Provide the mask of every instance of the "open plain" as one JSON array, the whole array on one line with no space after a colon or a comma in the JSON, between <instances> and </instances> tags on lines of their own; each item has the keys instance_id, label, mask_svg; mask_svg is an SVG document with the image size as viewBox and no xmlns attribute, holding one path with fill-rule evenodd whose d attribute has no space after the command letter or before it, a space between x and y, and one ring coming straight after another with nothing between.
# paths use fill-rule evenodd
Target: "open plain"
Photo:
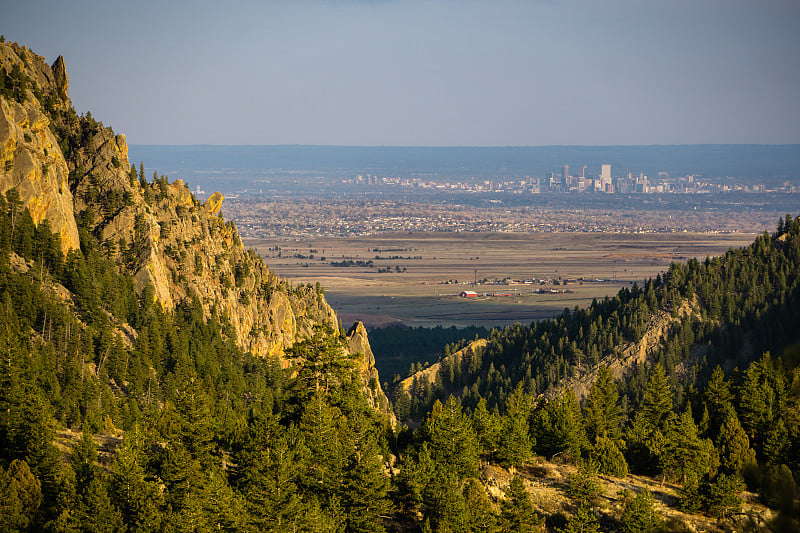
<instances>
[{"instance_id":1,"label":"open plain","mask_svg":"<svg viewBox=\"0 0 800 533\"><path fill-rule=\"evenodd\" d=\"M566 307L585 306L593 299L616 294L620 288L646 279L666 270L673 261L685 262L692 258L702 259L751 243L755 235L742 233L491 233L403 232L359 237L334 237L288 240L266 239L245 239L245 245L256 249L273 271L297 284L319 282L324 288L327 299L338 313L344 327L359 319L371 328L395 323L411 326L500 326L555 316ZM461 298L462 291L475 291L478 296Z\"/></svg>"}]
</instances>

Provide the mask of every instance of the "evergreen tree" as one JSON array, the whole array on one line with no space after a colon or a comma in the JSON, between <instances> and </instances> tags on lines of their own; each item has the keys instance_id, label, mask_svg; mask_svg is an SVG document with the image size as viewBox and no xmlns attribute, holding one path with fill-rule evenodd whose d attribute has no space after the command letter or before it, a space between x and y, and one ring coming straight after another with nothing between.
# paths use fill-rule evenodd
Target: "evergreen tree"
<instances>
[{"instance_id":1,"label":"evergreen tree","mask_svg":"<svg viewBox=\"0 0 800 533\"><path fill-rule=\"evenodd\" d=\"M559 533L600 533L599 525L592 509L589 505L581 505L569 517L564 528L558 529Z\"/></svg>"},{"instance_id":2,"label":"evergreen tree","mask_svg":"<svg viewBox=\"0 0 800 533\"><path fill-rule=\"evenodd\" d=\"M149 479L144 467L146 460L141 450L143 445L141 433L135 428L131 431L127 432L125 438L119 448L111 467L111 493L112 501L119 509L129 532L146 532L159 530L162 520L162 507L164 503L161 491L156 483Z\"/></svg>"},{"instance_id":3,"label":"evergreen tree","mask_svg":"<svg viewBox=\"0 0 800 533\"><path fill-rule=\"evenodd\" d=\"M479 442L480 449L491 454L497 448L501 431L499 418L495 412L490 412L487 407L486 399L481 397L477 405L472 414L471 420Z\"/></svg>"},{"instance_id":4,"label":"evergreen tree","mask_svg":"<svg viewBox=\"0 0 800 533\"><path fill-rule=\"evenodd\" d=\"M517 387L506 400L505 413L501 419L501 431L499 439L499 444L496 454L497 458L502 464L518 466L529 460L532 454L532 439L530 433L530 426L528 421L532 410L531 399L522 391L521 387Z\"/></svg>"},{"instance_id":5,"label":"evergreen tree","mask_svg":"<svg viewBox=\"0 0 800 533\"><path fill-rule=\"evenodd\" d=\"M347 527L349 531L381 532L385 530L381 522L389 516L392 506L388 498L389 481L383 473L377 443L366 424L352 424L353 448L346 466L347 476L343 487L342 502L346 515Z\"/></svg>"},{"instance_id":6,"label":"evergreen tree","mask_svg":"<svg viewBox=\"0 0 800 533\"><path fill-rule=\"evenodd\" d=\"M274 432L254 434L251 424L251 435L239 457L239 469L242 473L239 485L245 497L250 526L257 530L300 530L307 521L307 506L303 501L299 486L302 473L309 463L309 452L303 441L302 434L292 425L285 431L276 426Z\"/></svg>"},{"instance_id":7,"label":"evergreen tree","mask_svg":"<svg viewBox=\"0 0 800 533\"><path fill-rule=\"evenodd\" d=\"M527 532L542 531L543 522L534 511L530 496L521 478L516 474L512 479L505 497L501 505L501 523L504 531Z\"/></svg>"},{"instance_id":8,"label":"evergreen tree","mask_svg":"<svg viewBox=\"0 0 800 533\"><path fill-rule=\"evenodd\" d=\"M578 471L568 476L568 481L567 496L579 507L587 506L592 507L596 506L597 502L603 491L596 474L596 465L584 463L579 466Z\"/></svg>"},{"instance_id":9,"label":"evergreen tree","mask_svg":"<svg viewBox=\"0 0 800 533\"><path fill-rule=\"evenodd\" d=\"M623 496L624 505L620 521L621 523L621 531L624 533L652 533L659 530L662 522L655 505L655 501L651 492L646 487L633 497L628 493Z\"/></svg>"},{"instance_id":10,"label":"evergreen tree","mask_svg":"<svg viewBox=\"0 0 800 533\"><path fill-rule=\"evenodd\" d=\"M476 533L492 533L500 531L498 523L498 518L487 495L486 491L480 482L475 478L467 480L463 490L463 494L468 516L469 531Z\"/></svg>"},{"instance_id":11,"label":"evergreen tree","mask_svg":"<svg viewBox=\"0 0 800 533\"><path fill-rule=\"evenodd\" d=\"M98 456L97 448L91 435L88 431L81 432L81 439L73 451L71 462L75 474L76 482L76 489L80 491L84 490L96 475L96 464Z\"/></svg>"},{"instance_id":12,"label":"evergreen tree","mask_svg":"<svg viewBox=\"0 0 800 533\"><path fill-rule=\"evenodd\" d=\"M42 501L41 484L31 471L26 462L16 459L9 466L7 471L0 466L0 523L10 531L27 531L38 522L38 511Z\"/></svg>"},{"instance_id":13,"label":"evergreen tree","mask_svg":"<svg viewBox=\"0 0 800 533\"><path fill-rule=\"evenodd\" d=\"M75 510L75 519L81 526L81 530L90 533L111 533L125 530L120 512L113 506L107 490L105 481L99 475L91 476L87 486L78 494L78 503Z\"/></svg>"},{"instance_id":14,"label":"evergreen tree","mask_svg":"<svg viewBox=\"0 0 800 533\"><path fill-rule=\"evenodd\" d=\"M576 460L580 457L581 449L587 445L579 404L572 390L569 389L559 397L540 406L535 412L533 418L533 425L537 452L549 456L566 453L568 458Z\"/></svg>"},{"instance_id":15,"label":"evergreen tree","mask_svg":"<svg viewBox=\"0 0 800 533\"><path fill-rule=\"evenodd\" d=\"M664 430L667 421L672 413L673 404L672 401L672 393L662 365L656 364L653 368L643 396L640 408L647 426L653 430Z\"/></svg>"},{"instance_id":16,"label":"evergreen tree","mask_svg":"<svg viewBox=\"0 0 800 533\"><path fill-rule=\"evenodd\" d=\"M624 456L614 441L606 437L598 436L590 453L592 460L596 463L600 473L617 477L625 477L628 472L628 466Z\"/></svg>"},{"instance_id":17,"label":"evergreen tree","mask_svg":"<svg viewBox=\"0 0 800 533\"><path fill-rule=\"evenodd\" d=\"M619 404L619 396L612 372L607 366L602 366L599 371L597 379L593 385L585 401L584 410L584 422L589 439L592 443L599 437L616 441L621 439L620 421L621 411Z\"/></svg>"},{"instance_id":18,"label":"evergreen tree","mask_svg":"<svg viewBox=\"0 0 800 533\"><path fill-rule=\"evenodd\" d=\"M755 452L749 447L749 440L746 433L740 424L735 411L732 406L728 406L724 412L717 440L717 447L719 451L720 459L720 465L723 471L729 474L737 474L748 461L755 461Z\"/></svg>"},{"instance_id":19,"label":"evergreen tree","mask_svg":"<svg viewBox=\"0 0 800 533\"><path fill-rule=\"evenodd\" d=\"M707 473L712 474L716 469L716 452L711 441L704 441L699 438L696 426L692 418L690 406L678 417L672 418L668 426L659 458L660 465L665 476L685 483L689 477L701 477Z\"/></svg>"},{"instance_id":20,"label":"evergreen tree","mask_svg":"<svg viewBox=\"0 0 800 533\"><path fill-rule=\"evenodd\" d=\"M463 414L459 400L454 396L450 396L444 405L437 401L425 423L424 431L430 446L431 458L442 468L452 471L460 478L474 477L477 473L479 448L477 437L471 423L470 418Z\"/></svg>"}]
</instances>

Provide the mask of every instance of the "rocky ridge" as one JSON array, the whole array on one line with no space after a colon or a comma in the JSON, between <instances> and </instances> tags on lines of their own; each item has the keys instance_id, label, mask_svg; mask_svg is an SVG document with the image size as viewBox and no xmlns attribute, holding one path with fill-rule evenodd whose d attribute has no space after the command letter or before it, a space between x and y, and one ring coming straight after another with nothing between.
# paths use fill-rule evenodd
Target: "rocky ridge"
<instances>
[{"instance_id":1,"label":"rocky ridge","mask_svg":"<svg viewBox=\"0 0 800 533\"><path fill-rule=\"evenodd\" d=\"M637 365L647 362L649 356L667 336L671 327L693 314L697 317L698 302L685 300L673 314L662 310L653 315L640 340L618 346L614 353L608 355L596 364L578 371L575 376L565 379L560 386L542 394L541 397L547 400L557 396L566 389L571 389L580 402L588 394L592 385L596 380L601 367L608 366L615 379L620 379ZM412 395L418 386L428 387L434 383L443 367L457 367L468 361L476 354L484 350L488 344L488 339L478 339L469 343L464 347L442 358L437 362L415 373L398 383L391 392L395 396L402 394Z\"/></svg>"},{"instance_id":2,"label":"rocky ridge","mask_svg":"<svg viewBox=\"0 0 800 533\"><path fill-rule=\"evenodd\" d=\"M37 225L46 219L52 230L61 235L64 254L80 246L78 220L87 227L109 257L134 278L137 293L151 296L167 311L189 298L200 303L206 318L217 316L230 322L229 334L242 349L258 356L273 356L286 366L285 351L319 327L339 331L338 317L326 301L321 286L294 286L272 273L254 251L245 249L234 225L219 216L224 197L217 192L201 205L181 179L170 182L165 176L154 175L150 181L131 166L125 137L96 121L89 113L80 117L71 105L67 92L69 81L62 56L49 66L44 58L17 44L0 43L0 74L4 76L0 112L0 193L15 187L24 206L29 208ZM390 414L389 403L380 387L373 357L363 325L356 324L343 340L353 355L360 354L358 367L371 403Z\"/></svg>"}]
</instances>

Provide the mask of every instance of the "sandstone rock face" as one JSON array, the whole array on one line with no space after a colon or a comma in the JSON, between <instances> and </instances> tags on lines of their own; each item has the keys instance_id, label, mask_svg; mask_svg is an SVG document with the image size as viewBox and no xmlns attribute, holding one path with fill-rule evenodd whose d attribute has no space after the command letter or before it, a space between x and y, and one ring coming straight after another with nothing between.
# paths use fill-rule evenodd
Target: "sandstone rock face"
<instances>
[{"instance_id":1,"label":"sandstone rock face","mask_svg":"<svg viewBox=\"0 0 800 533\"><path fill-rule=\"evenodd\" d=\"M50 120L43 111L40 103L28 87L19 101L0 97L0 192L4 193L12 188L16 188L24 205L29 208L34 221L37 225L47 218L52 230L60 234L64 253L79 246L78 230L73 213L73 199L68 183L69 170L56 139L50 128ZM16 65L27 78L48 84L52 83L53 75L48 66L37 56L26 50L5 45L0 47L0 68L9 73ZM25 66L39 62L40 69Z\"/></svg>"},{"instance_id":2,"label":"sandstone rock face","mask_svg":"<svg viewBox=\"0 0 800 533\"><path fill-rule=\"evenodd\" d=\"M373 408L386 414L392 427L396 427L396 418L391 408L390 403L380 385L378 372L375 366L375 358L370 346L366 330L363 323L359 321L348 331L346 338L349 352L354 355L359 355L357 369L364 385L364 389L368 394L367 400Z\"/></svg>"},{"instance_id":3,"label":"sandstone rock face","mask_svg":"<svg viewBox=\"0 0 800 533\"><path fill-rule=\"evenodd\" d=\"M69 78L67 73L63 56L59 55L51 67L53 72L54 80L59 97L61 98L63 102L69 102L68 94Z\"/></svg>"}]
</instances>

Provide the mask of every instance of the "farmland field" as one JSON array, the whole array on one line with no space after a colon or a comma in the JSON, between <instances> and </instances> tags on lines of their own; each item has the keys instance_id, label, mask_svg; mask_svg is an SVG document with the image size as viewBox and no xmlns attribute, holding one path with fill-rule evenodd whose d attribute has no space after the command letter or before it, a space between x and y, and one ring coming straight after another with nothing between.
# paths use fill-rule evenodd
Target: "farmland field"
<instances>
[{"instance_id":1,"label":"farmland field","mask_svg":"<svg viewBox=\"0 0 800 533\"><path fill-rule=\"evenodd\" d=\"M296 284L320 282L325 289L326 298L338 313L344 327L359 319L369 327L400 323L411 326L499 326L554 316L566 307L585 306L594 298L614 295L620 288L643 280L667 269L671 262L716 255L751 242L755 235L739 233L544 233L530 234L508 233L414 233L376 234L363 237L321 238L293 241L254 239L245 240L245 245L257 249L272 270ZM478 297L466 298L458 296L463 291L477 291Z\"/></svg>"}]
</instances>

